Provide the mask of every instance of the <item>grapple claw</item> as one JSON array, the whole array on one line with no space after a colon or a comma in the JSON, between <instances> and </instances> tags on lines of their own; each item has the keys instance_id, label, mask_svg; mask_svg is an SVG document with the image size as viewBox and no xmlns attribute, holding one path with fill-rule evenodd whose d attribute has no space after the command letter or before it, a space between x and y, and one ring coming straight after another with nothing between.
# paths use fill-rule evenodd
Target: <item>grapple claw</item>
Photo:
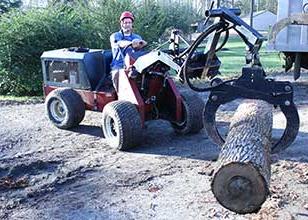
<instances>
[{"instance_id":1,"label":"grapple claw","mask_svg":"<svg viewBox=\"0 0 308 220\"><path fill-rule=\"evenodd\" d=\"M287 122L286 127L283 134L279 140L274 143L271 148L272 153L277 153L285 149L291 145L295 139L298 133L299 129L299 124L300 124L298 112L296 106L292 102L289 106L283 105L279 106L285 117ZM216 144L221 147L225 142L224 138L219 132L216 125L216 113L221 103L213 101L218 97L214 95L210 95L209 99L205 106L204 115L204 126L206 130L208 137Z\"/></svg>"},{"instance_id":2,"label":"grapple claw","mask_svg":"<svg viewBox=\"0 0 308 220\"><path fill-rule=\"evenodd\" d=\"M204 126L208 136L213 142L219 146L222 146L224 143L225 142L223 138L220 134L216 126L216 112L218 109L220 105L221 104L210 103L210 101L209 100L205 106L204 114L203 118L204 124Z\"/></svg>"},{"instance_id":3,"label":"grapple claw","mask_svg":"<svg viewBox=\"0 0 308 220\"><path fill-rule=\"evenodd\" d=\"M277 153L285 149L291 145L295 139L297 135L299 130L299 126L300 122L298 112L296 107L293 102L288 106L284 105L279 107L285 116L287 122L286 127L282 136L278 141L279 142L274 143L272 147L272 153Z\"/></svg>"},{"instance_id":4,"label":"grapple claw","mask_svg":"<svg viewBox=\"0 0 308 220\"><path fill-rule=\"evenodd\" d=\"M239 87L235 85L229 85L225 83L220 84L216 87L212 87L212 91L209 96L209 98L205 106L203 119L205 128L208 136L213 142L219 146L223 145L225 141L223 137L217 128L216 123L216 113L220 105L227 103L239 98L255 99L256 98L267 101L275 106L279 106L284 115L286 119L286 127L283 134L279 140L275 141L272 145L271 149L272 153L277 153L285 149L291 145L295 139L298 133L300 121L297 109L293 101L293 92L291 84L287 82L280 82L268 81L268 86L264 86L264 88L275 88L275 96L270 95L269 97L266 93L261 93L257 90L248 90L244 87ZM281 88L288 88L288 92L283 95ZM248 85L248 87L253 88L252 84ZM277 96L277 92L282 94L278 95Z\"/></svg>"}]
</instances>

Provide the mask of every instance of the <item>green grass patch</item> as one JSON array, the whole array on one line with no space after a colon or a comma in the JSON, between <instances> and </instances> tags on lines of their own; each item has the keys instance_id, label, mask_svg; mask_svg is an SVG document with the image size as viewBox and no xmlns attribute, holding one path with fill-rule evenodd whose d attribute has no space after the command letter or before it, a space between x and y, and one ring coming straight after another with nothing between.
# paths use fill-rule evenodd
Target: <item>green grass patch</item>
<instances>
[{"instance_id":1,"label":"green grass patch","mask_svg":"<svg viewBox=\"0 0 308 220\"><path fill-rule=\"evenodd\" d=\"M246 54L246 45L239 36L230 36L226 44L223 49L218 52L217 55L221 62L220 70L221 74L221 77L229 77L236 76L240 74L242 69L246 64L245 58ZM279 56L279 52L268 51L266 48L267 42L264 42L259 52L261 63L264 69L267 74L276 71L282 71L284 62ZM205 42L201 43L197 49L199 51L204 51L206 44ZM181 43L180 47L185 47L187 46ZM220 38L220 44L222 40Z\"/></svg>"},{"instance_id":2,"label":"green grass patch","mask_svg":"<svg viewBox=\"0 0 308 220\"><path fill-rule=\"evenodd\" d=\"M230 37L228 41L223 50L219 51L217 54L221 62L220 72L224 75L233 75L241 72L241 69L245 64L246 44L238 37ZM278 52L271 52L267 51L266 46L266 41L262 47L259 53L261 62L263 67L266 72L270 72L276 70L282 70L283 60L280 59Z\"/></svg>"}]
</instances>

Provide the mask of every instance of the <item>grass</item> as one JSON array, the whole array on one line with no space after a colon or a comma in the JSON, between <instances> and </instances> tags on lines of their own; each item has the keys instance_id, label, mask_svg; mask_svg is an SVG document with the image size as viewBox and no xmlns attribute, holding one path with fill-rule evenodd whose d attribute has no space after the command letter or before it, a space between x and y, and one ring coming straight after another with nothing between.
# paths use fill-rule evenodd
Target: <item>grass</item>
<instances>
[{"instance_id":1,"label":"grass","mask_svg":"<svg viewBox=\"0 0 308 220\"><path fill-rule=\"evenodd\" d=\"M225 45L224 50L218 52L217 54L221 62L220 72L224 75L233 75L241 72L241 68L245 65L245 60L246 46L244 42L238 37L230 37L229 42ZM259 53L261 62L263 67L266 72L271 72L275 70L282 70L283 60L279 56L278 52L271 52L267 51L266 46L266 41L262 47Z\"/></svg>"},{"instance_id":2,"label":"grass","mask_svg":"<svg viewBox=\"0 0 308 220\"><path fill-rule=\"evenodd\" d=\"M242 67L246 64L245 58L246 52L246 45L239 36L230 36L225 46L216 54L221 62L220 70L221 74L221 77L225 77L236 76L241 74ZM259 52L260 60L263 67L266 73L269 74L274 71L282 71L283 69L282 64L283 66L284 62L279 56L279 52L267 51L266 46L268 42L264 42ZM199 52L204 50L205 45L203 42L197 49ZM182 46L185 47L184 43Z\"/></svg>"}]
</instances>

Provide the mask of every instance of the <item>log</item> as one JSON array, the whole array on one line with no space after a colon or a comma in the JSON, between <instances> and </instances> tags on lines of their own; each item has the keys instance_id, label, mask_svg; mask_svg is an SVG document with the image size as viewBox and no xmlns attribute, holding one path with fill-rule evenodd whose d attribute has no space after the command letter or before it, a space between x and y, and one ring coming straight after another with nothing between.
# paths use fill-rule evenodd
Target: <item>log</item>
<instances>
[{"instance_id":1,"label":"log","mask_svg":"<svg viewBox=\"0 0 308 220\"><path fill-rule=\"evenodd\" d=\"M212 192L221 205L230 210L241 214L257 212L269 194L270 173L270 160L271 138L273 119L272 106L266 102L261 100L245 100L238 108L232 118L227 137L225 143L222 147L217 163L217 167L211 184Z\"/></svg>"}]
</instances>

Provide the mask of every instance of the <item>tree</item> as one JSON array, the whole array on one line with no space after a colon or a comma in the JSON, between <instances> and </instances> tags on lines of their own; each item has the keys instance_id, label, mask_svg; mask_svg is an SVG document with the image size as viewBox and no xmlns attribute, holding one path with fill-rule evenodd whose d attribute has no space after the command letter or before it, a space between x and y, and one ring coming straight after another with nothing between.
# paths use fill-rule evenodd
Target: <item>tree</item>
<instances>
[{"instance_id":1,"label":"tree","mask_svg":"<svg viewBox=\"0 0 308 220\"><path fill-rule=\"evenodd\" d=\"M276 0L267 0L267 2L266 6L267 10L268 10L276 14L277 12L278 1Z\"/></svg>"},{"instance_id":2,"label":"tree","mask_svg":"<svg viewBox=\"0 0 308 220\"><path fill-rule=\"evenodd\" d=\"M277 9L278 1L276 0L255 0L255 4L254 11L268 10L276 14L277 13ZM251 4L251 0L241 0L235 2L235 7L239 7L241 10L243 15L248 14L250 11Z\"/></svg>"},{"instance_id":3,"label":"tree","mask_svg":"<svg viewBox=\"0 0 308 220\"><path fill-rule=\"evenodd\" d=\"M88 0L48 0L48 5L51 6L59 4L61 5L61 4L73 6L75 5L75 6L79 4L86 6L88 6L89 2Z\"/></svg>"},{"instance_id":4,"label":"tree","mask_svg":"<svg viewBox=\"0 0 308 220\"><path fill-rule=\"evenodd\" d=\"M251 0L240 0L242 1L238 1L235 3L235 7L238 8L240 8L242 13L242 15L248 14L250 10Z\"/></svg>"},{"instance_id":5,"label":"tree","mask_svg":"<svg viewBox=\"0 0 308 220\"><path fill-rule=\"evenodd\" d=\"M20 0L0 0L0 15L7 12L12 8L18 8L22 5L22 1Z\"/></svg>"}]
</instances>

